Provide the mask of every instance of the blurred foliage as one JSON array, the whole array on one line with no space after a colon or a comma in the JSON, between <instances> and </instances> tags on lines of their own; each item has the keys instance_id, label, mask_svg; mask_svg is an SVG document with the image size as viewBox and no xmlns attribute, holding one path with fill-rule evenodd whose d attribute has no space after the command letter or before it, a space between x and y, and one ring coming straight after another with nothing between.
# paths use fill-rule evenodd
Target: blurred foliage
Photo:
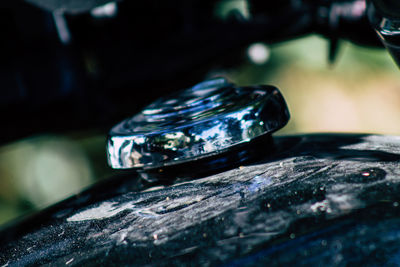
<instances>
[{"instance_id":1,"label":"blurred foliage","mask_svg":"<svg viewBox=\"0 0 400 267\"><path fill-rule=\"evenodd\" d=\"M105 150L105 137L101 135L86 134L72 134L62 136L44 135L30 138L3 146L0 151L0 224L29 211L42 208L61 200L75 193L79 193L83 188L108 175L113 171L106 165Z\"/></svg>"},{"instance_id":2,"label":"blurred foliage","mask_svg":"<svg viewBox=\"0 0 400 267\"><path fill-rule=\"evenodd\" d=\"M341 43L341 52L333 67L327 64L328 44L326 40L313 36L307 38L291 41L270 47L269 60L262 64L253 64L249 59L237 68L218 72L240 85L263 84L271 84L279 87L287 101L292 116L290 124L276 134L286 134L302 132L356 132L400 134L400 72L385 50L359 47L346 42ZM106 133L76 133L63 136L52 136L46 135L30 138L0 147L0 224L29 211L42 208L81 190L91 184L114 173L106 164L105 147Z\"/></svg>"},{"instance_id":3,"label":"blurred foliage","mask_svg":"<svg viewBox=\"0 0 400 267\"><path fill-rule=\"evenodd\" d=\"M341 50L337 60L331 67L327 62L328 42L324 39L313 36L308 38L287 42L271 47L271 59L263 65L258 65L247 63L235 70L228 72L228 77L240 84L271 84L277 86L283 94L288 104L291 114L291 121L279 134L306 132L354 132L392 134L400 134L400 73L397 67L386 51L382 49L360 47L344 41L341 44Z\"/></svg>"}]
</instances>

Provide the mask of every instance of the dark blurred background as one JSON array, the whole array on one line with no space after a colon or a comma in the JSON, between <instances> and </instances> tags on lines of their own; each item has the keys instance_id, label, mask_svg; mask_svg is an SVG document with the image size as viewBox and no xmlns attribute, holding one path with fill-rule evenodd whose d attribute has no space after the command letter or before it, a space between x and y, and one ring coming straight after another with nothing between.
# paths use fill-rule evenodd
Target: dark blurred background
<instances>
[{"instance_id":1,"label":"dark blurred background","mask_svg":"<svg viewBox=\"0 0 400 267\"><path fill-rule=\"evenodd\" d=\"M159 95L183 88L206 78L223 75L238 85L271 84L279 88L287 101L292 119L277 135L319 132L355 132L400 135L400 72L386 50L378 47L359 46L330 34L325 35L313 30L303 37L291 34L291 30L301 32L301 28L288 30L289 40L285 38L268 41L278 37L276 33L254 31L253 35L245 35L246 29L226 31L234 26L243 27L235 20L247 22L252 15L250 2L234 0L230 1L217 1L210 11L217 20L223 22L218 30L208 31L212 22L201 24L193 17L207 14L182 6L183 2L174 2L184 16L175 24L184 29L162 37L158 32L169 29L157 29L158 23L148 21L155 17L145 17L151 13L140 14L144 4L108 3L100 8L68 13L47 6L47 10L36 8L31 12L31 3L23 3L25 15L37 12L37 16L48 19L43 22L57 38L46 40L49 47L45 45L38 50L24 48L25 43L38 45L44 40L17 38L20 49L25 49L24 55L31 59L28 67L21 68L19 64L26 64L20 50L10 45L10 53L15 56L8 59L13 73L25 77L24 73L35 73L30 80L16 79L19 83L24 81L27 98L2 105L4 132L0 149L0 224L27 213L47 206L63 199L102 179L109 177L116 173L107 166L105 147L107 131L113 124L136 111ZM119 22L125 27L132 24L127 18L133 19L140 30L131 32L124 28L119 32L113 32L113 17L123 13L130 12L128 17L122 17ZM153 8L151 12L161 23L173 17L164 7ZM46 100L42 97L33 98L28 96L51 95L62 87L65 93ZM340 48L332 61L332 44ZM268 26L267 22L259 22L253 27ZM63 23L70 27L67 31L62 32ZM26 15L22 21L29 21L30 15ZM21 8L10 9L21 13ZM35 104L27 108L27 102ZM203 48L208 42L211 47ZM331 54L331 64L327 61ZM10 15L7 19L16 19ZM60 67L59 62L66 64Z\"/></svg>"}]
</instances>

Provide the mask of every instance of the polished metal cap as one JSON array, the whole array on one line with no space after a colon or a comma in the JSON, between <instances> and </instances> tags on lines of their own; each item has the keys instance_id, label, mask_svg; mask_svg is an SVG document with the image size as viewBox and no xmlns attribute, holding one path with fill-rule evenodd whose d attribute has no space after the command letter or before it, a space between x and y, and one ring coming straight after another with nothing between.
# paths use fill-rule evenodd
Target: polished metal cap
<instances>
[{"instance_id":1,"label":"polished metal cap","mask_svg":"<svg viewBox=\"0 0 400 267\"><path fill-rule=\"evenodd\" d=\"M262 136L267 135L283 127L289 121L289 113L285 101L276 87L268 86L236 87L223 78L208 80L189 88L171 95L167 98L161 98L152 103L139 113L113 127L109 133L107 147L109 164L112 168L121 169L134 168L151 169L169 166L183 163L217 155Z\"/></svg>"}]
</instances>

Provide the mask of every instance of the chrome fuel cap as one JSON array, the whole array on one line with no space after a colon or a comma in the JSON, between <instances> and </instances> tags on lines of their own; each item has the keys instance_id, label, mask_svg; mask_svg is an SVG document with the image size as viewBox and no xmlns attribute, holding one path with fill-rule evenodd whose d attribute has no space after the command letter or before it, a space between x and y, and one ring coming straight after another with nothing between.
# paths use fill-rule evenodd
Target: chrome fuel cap
<instances>
[{"instance_id":1,"label":"chrome fuel cap","mask_svg":"<svg viewBox=\"0 0 400 267\"><path fill-rule=\"evenodd\" d=\"M173 94L168 97L158 99L134 116L121 122L110 130L107 147L109 164L112 168L121 169L133 168L152 169L170 166L215 156L221 154L248 143L263 136L268 136L273 132L283 127L289 121L289 113L285 101L276 87L268 86L236 87L222 77L202 82L192 87Z\"/></svg>"}]
</instances>

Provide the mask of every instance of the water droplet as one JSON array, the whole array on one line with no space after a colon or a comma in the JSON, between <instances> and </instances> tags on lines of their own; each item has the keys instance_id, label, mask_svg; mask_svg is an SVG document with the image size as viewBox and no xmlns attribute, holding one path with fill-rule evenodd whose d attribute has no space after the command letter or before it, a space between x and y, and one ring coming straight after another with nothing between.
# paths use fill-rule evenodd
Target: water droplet
<instances>
[{"instance_id":1,"label":"water droplet","mask_svg":"<svg viewBox=\"0 0 400 267\"><path fill-rule=\"evenodd\" d=\"M386 175L386 171L383 170L378 168L367 168L369 169L360 170L359 172L352 174L348 175L343 178L347 181L345 182L354 183L368 183L377 181L385 179Z\"/></svg>"},{"instance_id":2,"label":"water droplet","mask_svg":"<svg viewBox=\"0 0 400 267\"><path fill-rule=\"evenodd\" d=\"M322 246L327 246L327 241L326 240L322 240L321 243Z\"/></svg>"},{"instance_id":3,"label":"water droplet","mask_svg":"<svg viewBox=\"0 0 400 267\"><path fill-rule=\"evenodd\" d=\"M296 237L294 233L291 233L290 236L291 239L294 239Z\"/></svg>"},{"instance_id":4,"label":"water droplet","mask_svg":"<svg viewBox=\"0 0 400 267\"><path fill-rule=\"evenodd\" d=\"M322 200L324 201L314 203L311 207L310 207L313 212L324 212L331 213L332 211L329 205L329 204L328 200Z\"/></svg>"},{"instance_id":5,"label":"water droplet","mask_svg":"<svg viewBox=\"0 0 400 267\"><path fill-rule=\"evenodd\" d=\"M393 206L396 207L400 206L399 205L399 203L397 202L393 202Z\"/></svg>"}]
</instances>

